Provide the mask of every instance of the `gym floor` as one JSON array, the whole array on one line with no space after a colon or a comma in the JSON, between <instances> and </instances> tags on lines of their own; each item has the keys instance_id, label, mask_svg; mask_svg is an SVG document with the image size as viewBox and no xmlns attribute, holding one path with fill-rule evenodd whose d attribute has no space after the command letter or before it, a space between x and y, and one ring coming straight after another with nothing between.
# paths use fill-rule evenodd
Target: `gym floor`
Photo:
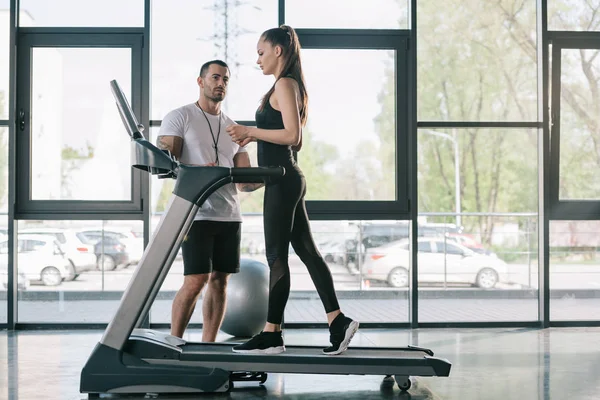
<instances>
[{"instance_id":1,"label":"gym floor","mask_svg":"<svg viewBox=\"0 0 600 400\"><path fill-rule=\"evenodd\" d=\"M387 398L420 400L459 399L503 399L579 399L598 399L600 391L600 328L554 328L545 330L529 329L423 329L417 330L371 329L359 331L352 344L358 346L400 347L409 344L433 349L436 357L448 359L452 364L452 370L449 378L412 378L413 384L408 393L402 393L396 386L392 389L381 386L383 376L357 376L270 374L264 386L253 383L238 384L230 393L187 396L157 396L156 399L199 399L228 398L237 399L256 398L274 399L285 398L300 399L382 399ZM19 400L51 399L56 400L86 399L87 395L79 393L79 373L89 354L102 335L102 331L78 331L42 331L0 332L0 399ZM286 344L307 345L328 344L327 330L290 330L285 333ZM199 340L200 331L190 331L186 336L187 340ZM105 396L109 398L156 398L151 396L123 397ZM229 336L223 335L217 340L228 340Z\"/></svg>"}]
</instances>

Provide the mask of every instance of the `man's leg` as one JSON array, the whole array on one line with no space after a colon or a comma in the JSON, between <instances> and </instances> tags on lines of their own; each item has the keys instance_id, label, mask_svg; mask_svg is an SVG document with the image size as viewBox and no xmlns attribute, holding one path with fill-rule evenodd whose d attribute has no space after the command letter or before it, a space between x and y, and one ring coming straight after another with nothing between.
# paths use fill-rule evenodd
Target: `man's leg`
<instances>
[{"instance_id":1,"label":"man's leg","mask_svg":"<svg viewBox=\"0 0 600 400\"><path fill-rule=\"evenodd\" d=\"M172 304L171 335L179 337L182 337L185 330L188 325L195 308L199 296L204 286L209 278L210 274L196 274L185 276L183 285L177 293Z\"/></svg>"},{"instance_id":2,"label":"man's leg","mask_svg":"<svg viewBox=\"0 0 600 400\"><path fill-rule=\"evenodd\" d=\"M226 291L227 283L230 274L218 271L213 271L210 275L208 282L208 286L203 299L203 319L202 342L214 342L223 319L226 305Z\"/></svg>"},{"instance_id":3,"label":"man's leg","mask_svg":"<svg viewBox=\"0 0 600 400\"><path fill-rule=\"evenodd\" d=\"M182 244L182 249L184 272L184 282L181 288L178 292L172 304L172 323L171 334L175 336L181 337L188 325L195 308L196 303L202 290L209 279L212 268L213 247L215 230L214 225L211 221L194 221Z\"/></svg>"},{"instance_id":4,"label":"man's leg","mask_svg":"<svg viewBox=\"0 0 600 400\"><path fill-rule=\"evenodd\" d=\"M208 284L203 303L203 318L204 316L203 339L204 342L210 342L215 341L223 320L226 307L227 298L227 284L231 274L239 272L240 260L241 223L237 222L219 222L219 229L218 233L215 237L213 251L213 269Z\"/></svg>"}]
</instances>

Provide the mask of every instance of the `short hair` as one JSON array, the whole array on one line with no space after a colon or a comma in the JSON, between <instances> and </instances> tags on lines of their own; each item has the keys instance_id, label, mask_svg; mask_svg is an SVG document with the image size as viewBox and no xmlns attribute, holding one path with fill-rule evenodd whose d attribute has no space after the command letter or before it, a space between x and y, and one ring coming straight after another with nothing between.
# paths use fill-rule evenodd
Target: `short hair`
<instances>
[{"instance_id":1,"label":"short hair","mask_svg":"<svg viewBox=\"0 0 600 400\"><path fill-rule=\"evenodd\" d=\"M231 73L229 67L225 62L221 60L216 59L207 62L202 65L200 71L199 76L204 78L205 77L210 66L210 65L215 64L219 65L228 69L229 73Z\"/></svg>"}]
</instances>

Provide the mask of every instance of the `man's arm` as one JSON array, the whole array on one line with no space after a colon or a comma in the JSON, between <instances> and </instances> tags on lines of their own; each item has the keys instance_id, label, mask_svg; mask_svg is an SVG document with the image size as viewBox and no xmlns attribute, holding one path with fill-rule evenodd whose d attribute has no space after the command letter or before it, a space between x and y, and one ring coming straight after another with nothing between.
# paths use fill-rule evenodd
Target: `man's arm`
<instances>
[{"instance_id":1,"label":"man's arm","mask_svg":"<svg viewBox=\"0 0 600 400\"><path fill-rule=\"evenodd\" d=\"M168 150L174 156L176 160L180 160L182 150L183 142L183 138L176 136L158 136L157 141L157 147L163 150Z\"/></svg>"},{"instance_id":2,"label":"man's arm","mask_svg":"<svg viewBox=\"0 0 600 400\"><path fill-rule=\"evenodd\" d=\"M233 160L234 162L234 167L239 168L247 168L251 167L249 157L247 152L240 152L235 155ZM236 186L239 191L246 192L251 192L256 190L264 186L264 183L236 183Z\"/></svg>"}]
</instances>

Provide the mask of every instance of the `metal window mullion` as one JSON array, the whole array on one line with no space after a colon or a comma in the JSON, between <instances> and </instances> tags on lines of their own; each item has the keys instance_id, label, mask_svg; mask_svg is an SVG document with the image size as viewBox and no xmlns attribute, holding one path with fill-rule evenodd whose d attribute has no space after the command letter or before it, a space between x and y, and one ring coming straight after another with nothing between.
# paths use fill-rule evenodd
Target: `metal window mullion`
<instances>
[{"instance_id":1,"label":"metal window mullion","mask_svg":"<svg viewBox=\"0 0 600 400\"><path fill-rule=\"evenodd\" d=\"M549 70L547 18L547 0L537 0L536 5L537 33L537 63L538 73L537 86L538 120L542 122L542 128L538 130L538 280L538 317L541 327L545 328L549 326L550 318L550 294L549 271L549 214L551 203L551 178L550 163L551 159L550 148L550 129L548 87L549 83Z\"/></svg>"},{"instance_id":2,"label":"metal window mullion","mask_svg":"<svg viewBox=\"0 0 600 400\"><path fill-rule=\"evenodd\" d=\"M409 210L411 218L410 241L410 265L411 269L408 294L409 294L409 323L412 329L419 328L419 309L418 258L418 140L418 117L417 113L418 101L418 76L417 49L418 45L417 38L417 21L418 13L417 0L410 0L410 34L409 38L410 42L407 52L409 62L407 78L409 86L408 91L409 95L408 112L407 119L409 127L408 132L409 163L406 172L410 174L408 183L409 205Z\"/></svg>"},{"instance_id":3,"label":"metal window mullion","mask_svg":"<svg viewBox=\"0 0 600 400\"><path fill-rule=\"evenodd\" d=\"M16 108L17 94L16 90L17 68L17 54L16 50L19 0L10 0L9 64L9 120L8 129L9 133L8 150L8 250L7 271L8 275L7 306L7 329L14 330L18 317L17 290L17 276L15 273L18 267L17 262L17 244L15 238L16 223L15 220L14 206L16 197L16 174L15 176L17 154L16 141Z\"/></svg>"}]
</instances>

